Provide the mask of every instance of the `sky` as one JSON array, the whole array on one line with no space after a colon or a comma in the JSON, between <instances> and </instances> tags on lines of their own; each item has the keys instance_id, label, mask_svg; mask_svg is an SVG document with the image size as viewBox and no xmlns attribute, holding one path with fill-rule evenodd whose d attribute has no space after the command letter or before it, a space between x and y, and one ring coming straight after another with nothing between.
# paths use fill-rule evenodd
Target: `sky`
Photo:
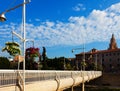
<instances>
[{"instance_id":1,"label":"sky","mask_svg":"<svg viewBox=\"0 0 120 91\"><path fill-rule=\"evenodd\" d=\"M43 45L46 48L48 57L51 58L64 56L65 57L75 57L75 53L76 54L83 52L83 47L85 47L85 51L89 51L93 48L95 48L99 50L106 50L109 46L110 39L112 35L113 34L114 34L118 47L120 47L120 0L31 0L31 2L27 4L26 5L26 39L33 39L34 41L34 47L36 47L40 48L40 52L42 55L42 49ZM5 15L7 19L5 22L0 22L0 56L5 56L9 57L9 55L7 52L3 52L1 51L4 46L5 46L5 42L10 42L14 41L19 43L22 47L22 44L20 40L17 36L13 35L13 41L12 39L12 35L11 31L14 31L19 34L23 34L22 21L22 6L11 11L6 13ZM0 13L12 8L19 4L23 3L23 0L0 0ZM27 48L33 46L31 41L27 41L26 45ZM78 50L75 50L72 54L71 49L76 49L78 48L82 48Z\"/></svg>"}]
</instances>

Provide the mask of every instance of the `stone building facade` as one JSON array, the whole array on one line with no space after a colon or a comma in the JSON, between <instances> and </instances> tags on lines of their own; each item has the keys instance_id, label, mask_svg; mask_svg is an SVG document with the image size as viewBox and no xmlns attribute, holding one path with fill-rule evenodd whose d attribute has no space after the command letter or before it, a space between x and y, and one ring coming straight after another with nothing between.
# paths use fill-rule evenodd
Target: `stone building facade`
<instances>
[{"instance_id":1,"label":"stone building facade","mask_svg":"<svg viewBox=\"0 0 120 91\"><path fill-rule=\"evenodd\" d=\"M94 63L94 64L96 68L97 71L99 68L103 68L101 69L105 72L120 72L120 48L117 47L117 44L113 33L112 36L110 40L109 48L106 50L98 50L94 48L90 51L88 52L83 53L83 52L79 54L76 54L76 62L79 69L83 68L82 67L81 62L83 62L83 57L85 54L84 60L85 58L85 62L87 63L88 66L90 63ZM91 68L87 66L86 67L87 70L91 70Z\"/></svg>"}]
</instances>

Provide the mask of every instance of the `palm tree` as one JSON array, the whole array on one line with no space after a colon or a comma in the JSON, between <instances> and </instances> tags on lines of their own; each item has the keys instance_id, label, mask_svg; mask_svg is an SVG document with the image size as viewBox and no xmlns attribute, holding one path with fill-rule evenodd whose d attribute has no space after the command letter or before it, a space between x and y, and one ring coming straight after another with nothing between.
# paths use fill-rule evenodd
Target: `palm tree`
<instances>
[{"instance_id":1,"label":"palm tree","mask_svg":"<svg viewBox=\"0 0 120 91\"><path fill-rule=\"evenodd\" d=\"M20 47L18 43L14 42L6 42L5 45L6 45L2 50L2 52L6 51L12 56L18 55L21 54L21 51L19 47Z\"/></svg>"}]
</instances>

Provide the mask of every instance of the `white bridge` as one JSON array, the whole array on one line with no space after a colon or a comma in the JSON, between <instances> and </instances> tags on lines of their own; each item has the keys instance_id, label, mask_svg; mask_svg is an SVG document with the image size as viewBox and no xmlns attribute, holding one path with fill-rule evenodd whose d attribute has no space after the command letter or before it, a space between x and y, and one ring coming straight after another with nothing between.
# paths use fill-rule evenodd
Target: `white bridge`
<instances>
[{"instance_id":1,"label":"white bridge","mask_svg":"<svg viewBox=\"0 0 120 91\"><path fill-rule=\"evenodd\" d=\"M72 88L77 85L80 85L82 83L84 87L84 82L89 81L99 77L103 74L102 73L101 71L61 71L49 70L51 71L47 70L26 70L25 73L25 90L28 91L61 91L68 88L71 88L71 91L75 90ZM22 71L12 70L0 70L0 91L23 91L22 84L23 86L23 71L21 70ZM84 89L83 87L83 91L84 91Z\"/></svg>"}]
</instances>

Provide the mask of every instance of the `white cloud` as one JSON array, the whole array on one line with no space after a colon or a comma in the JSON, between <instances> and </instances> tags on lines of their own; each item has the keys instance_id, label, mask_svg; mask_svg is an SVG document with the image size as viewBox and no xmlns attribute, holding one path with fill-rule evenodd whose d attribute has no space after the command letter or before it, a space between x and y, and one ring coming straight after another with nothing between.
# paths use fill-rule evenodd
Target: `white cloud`
<instances>
[{"instance_id":1,"label":"white cloud","mask_svg":"<svg viewBox=\"0 0 120 91\"><path fill-rule=\"evenodd\" d=\"M83 4L79 4L81 3L78 4L74 7L73 8L74 11L77 11L86 10L86 9Z\"/></svg>"},{"instance_id":2,"label":"white cloud","mask_svg":"<svg viewBox=\"0 0 120 91\"><path fill-rule=\"evenodd\" d=\"M111 7L107 8L105 11L110 13L113 12L117 14L120 14L120 8L119 10L120 4L120 3L116 3L118 4L111 5Z\"/></svg>"},{"instance_id":3,"label":"white cloud","mask_svg":"<svg viewBox=\"0 0 120 91\"><path fill-rule=\"evenodd\" d=\"M120 39L120 18L120 10L117 8L120 7L120 3L117 4L113 5L105 10L102 11L98 10L94 10L90 13L88 17L80 16L71 16L66 23L58 21L55 22L49 21L42 22L40 25L28 24L26 26L27 38L34 39L35 41L35 46L46 46L63 45L79 45L83 43L84 41L87 43L89 43L93 41L109 41L110 38L112 33L114 33L116 38L116 39ZM2 31L1 30L0 32L0 36L2 36L3 35L2 30L3 31L7 33L7 29L6 32L4 29L8 28L13 29L19 32L20 28L20 24L18 25L14 24L10 24L10 26L5 25L1 27L0 28ZM5 38L3 39L8 40L7 35L6 38L2 37L0 37L1 38Z\"/></svg>"},{"instance_id":4,"label":"white cloud","mask_svg":"<svg viewBox=\"0 0 120 91\"><path fill-rule=\"evenodd\" d=\"M41 19L37 18L34 20L39 22L40 20Z\"/></svg>"}]
</instances>

